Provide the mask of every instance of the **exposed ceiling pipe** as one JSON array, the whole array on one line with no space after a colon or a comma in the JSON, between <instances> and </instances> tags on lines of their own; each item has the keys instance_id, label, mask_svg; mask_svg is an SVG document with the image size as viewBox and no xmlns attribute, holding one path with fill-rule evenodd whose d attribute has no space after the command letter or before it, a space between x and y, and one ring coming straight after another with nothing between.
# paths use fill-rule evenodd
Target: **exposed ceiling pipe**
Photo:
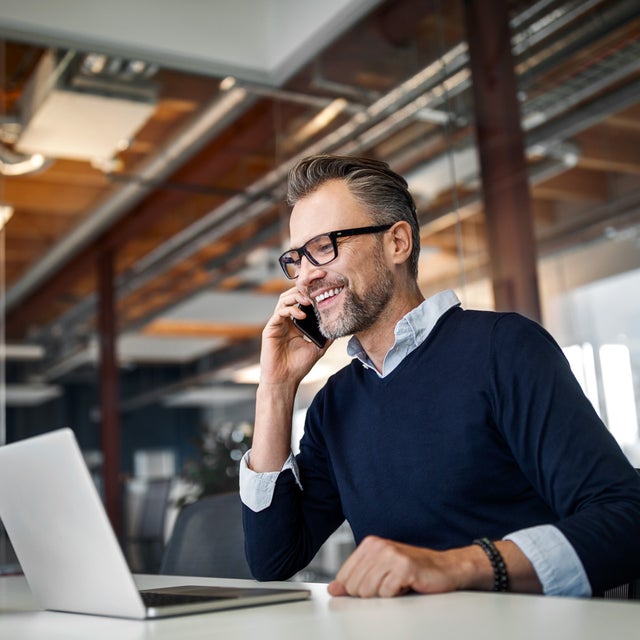
<instances>
[{"instance_id":1,"label":"exposed ceiling pipe","mask_svg":"<svg viewBox=\"0 0 640 640\"><path fill-rule=\"evenodd\" d=\"M0 143L0 174L7 176L27 175L36 173L44 169L51 164L52 160L46 158L40 154L20 154L8 148L4 144Z\"/></svg>"},{"instance_id":2,"label":"exposed ceiling pipe","mask_svg":"<svg viewBox=\"0 0 640 640\"><path fill-rule=\"evenodd\" d=\"M546 72L565 60L568 54L576 52L591 43L598 33L609 32L622 26L637 17L639 10L637 0L624 0L613 3L600 0L585 1L581 0L556 10L551 6L548 14L554 18L551 22L548 17L542 16L532 24L520 25L517 17L511 22L515 33L513 40L513 50L518 62L526 65L526 60L521 59L525 53L530 57L539 53L544 56L544 60L537 61L532 71L525 69L520 76L520 82L526 85L530 75ZM548 52L545 43L548 37L558 32L569 23L571 28L564 34L562 48ZM597 21L589 12L598 5L602 5L597 14Z\"/></svg>"},{"instance_id":3,"label":"exposed ceiling pipe","mask_svg":"<svg viewBox=\"0 0 640 640\"><path fill-rule=\"evenodd\" d=\"M545 42L549 36L560 31L570 24L573 28L574 22L581 16L586 14L598 5L603 4L604 0L586 0L554 1L542 0L525 10L511 20L511 25L514 35L512 39L513 52L516 57L526 51L533 51L537 45Z\"/></svg>"}]
</instances>

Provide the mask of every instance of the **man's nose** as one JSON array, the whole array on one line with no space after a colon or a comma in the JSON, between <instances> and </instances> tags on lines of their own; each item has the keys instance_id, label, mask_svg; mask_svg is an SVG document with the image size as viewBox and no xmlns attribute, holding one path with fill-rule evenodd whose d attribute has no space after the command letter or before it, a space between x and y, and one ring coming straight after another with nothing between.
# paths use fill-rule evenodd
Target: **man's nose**
<instances>
[{"instance_id":1,"label":"man's nose","mask_svg":"<svg viewBox=\"0 0 640 640\"><path fill-rule=\"evenodd\" d=\"M314 265L305 255L302 255L300 263L299 272L297 280L299 285L305 286L312 281L324 275L323 267Z\"/></svg>"}]
</instances>

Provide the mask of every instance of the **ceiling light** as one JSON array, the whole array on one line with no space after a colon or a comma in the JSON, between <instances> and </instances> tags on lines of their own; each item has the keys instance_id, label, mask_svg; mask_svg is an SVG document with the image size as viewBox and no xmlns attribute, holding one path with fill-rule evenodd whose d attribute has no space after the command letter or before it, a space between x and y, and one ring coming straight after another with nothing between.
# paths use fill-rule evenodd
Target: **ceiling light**
<instances>
[{"instance_id":1,"label":"ceiling light","mask_svg":"<svg viewBox=\"0 0 640 640\"><path fill-rule=\"evenodd\" d=\"M88 73L97 74L102 73L105 69L108 59L106 54L90 53L85 56L82 65L82 70Z\"/></svg>"},{"instance_id":2,"label":"ceiling light","mask_svg":"<svg viewBox=\"0 0 640 640\"><path fill-rule=\"evenodd\" d=\"M237 82L235 78L231 76L227 76L220 82L219 87L221 91L227 91L231 89L236 86Z\"/></svg>"},{"instance_id":3,"label":"ceiling light","mask_svg":"<svg viewBox=\"0 0 640 640\"><path fill-rule=\"evenodd\" d=\"M141 83L139 78L134 82L121 75L110 73L95 73L93 69L101 69L105 62L99 58L86 57L79 67L71 62L68 55L59 63L55 52L48 52L42 58L25 91L21 106L24 125L15 146L16 150L23 153L90 161L97 158L111 158L121 149L122 141L131 139L155 111L157 87L149 83Z\"/></svg>"}]
</instances>

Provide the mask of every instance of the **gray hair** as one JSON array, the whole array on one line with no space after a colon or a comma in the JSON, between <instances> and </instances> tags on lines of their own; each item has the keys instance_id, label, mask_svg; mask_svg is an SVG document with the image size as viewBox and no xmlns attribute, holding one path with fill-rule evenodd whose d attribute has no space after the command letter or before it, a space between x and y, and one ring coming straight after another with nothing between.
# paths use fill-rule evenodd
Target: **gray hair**
<instances>
[{"instance_id":1,"label":"gray hair","mask_svg":"<svg viewBox=\"0 0 640 640\"><path fill-rule=\"evenodd\" d=\"M420 247L420 233L415 204L404 178L390 169L387 163L373 159L357 157L325 155L317 155L302 159L290 170L288 183L287 202L292 207L301 199L315 192L321 185L330 180L340 179L346 183L351 193L367 210L374 224L378 225L406 221L411 225L412 249L409 264L413 277L417 278Z\"/></svg>"}]
</instances>

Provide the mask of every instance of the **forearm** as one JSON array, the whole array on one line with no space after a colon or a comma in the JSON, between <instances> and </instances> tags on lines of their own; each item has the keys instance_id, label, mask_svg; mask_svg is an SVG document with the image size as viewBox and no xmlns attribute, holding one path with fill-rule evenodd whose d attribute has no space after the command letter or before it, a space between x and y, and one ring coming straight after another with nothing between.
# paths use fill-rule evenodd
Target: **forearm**
<instances>
[{"instance_id":1,"label":"forearm","mask_svg":"<svg viewBox=\"0 0 640 640\"><path fill-rule=\"evenodd\" d=\"M289 456L291 449L291 434L293 410L296 388L289 384L267 384L261 383L258 387L256 397L256 404L255 421L250 462L250 468L254 471L259 473L279 471Z\"/></svg>"},{"instance_id":2,"label":"forearm","mask_svg":"<svg viewBox=\"0 0 640 640\"><path fill-rule=\"evenodd\" d=\"M495 541L495 546L505 562L509 581L509 591L524 593L542 593L542 587L534 568L531 563L515 543L510 541ZM475 544L468 547L452 550L451 554L459 554L460 558L459 562L463 570L461 588L492 591L494 583L494 570L486 553L479 545Z\"/></svg>"},{"instance_id":3,"label":"forearm","mask_svg":"<svg viewBox=\"0 0 640 640\"><path fill-rule=\"evenodd\" d=\"M441 552L441 567L444 574L450 576L452 580L451 587L458 590L473 590L492 591L494 586L494 570L487 554L478 543L467 546ZM542 593L542 587L532 564L514 542L508 541L495 541L494 545L499 552L506 566L509 582L509 591L524 593ZM427 585L431 581L427 571L425 575Z\"/></svg>"},{"instance_id":4,"label":"forearm","mask_svg":"<svg viewBox=\"0 0 640 640\"><path fill-rule=\"evenodd\" d=\"M429 594L460 590L478 590L491 591L494 586L494 569L485 551L478 544L442 551L417 547L373 536L365 538L339 571L335 579L329 586L329 593L335 596L348 595L365 597L380 596L386 597L400 595L410 590L420 593ZM541 593L541 587L533 567L514 542L500 541L495 543L506 564L510 590L520 592Z\"/></svg>"}]
</instances>

